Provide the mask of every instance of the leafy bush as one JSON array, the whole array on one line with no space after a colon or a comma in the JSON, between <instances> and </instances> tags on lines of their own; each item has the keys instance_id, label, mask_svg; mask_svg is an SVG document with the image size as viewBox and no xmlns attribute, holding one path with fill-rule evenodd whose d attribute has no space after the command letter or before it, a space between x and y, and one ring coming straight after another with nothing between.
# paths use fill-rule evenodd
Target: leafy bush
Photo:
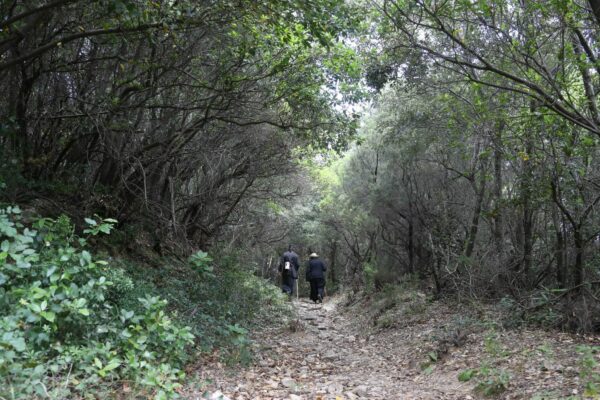
<instances>
[{"instance_id":1,"label":"leafy bush","mask_svg":"<svg viewBox=\"0 0 600 400\"><path fill-rule=\"evenodd\" d=\"M469 368L460 372L458 376L458 380L461 382L465 382L469 381L474 377L477 375L478 371L477 369L473 369Z\"/></svg>"},{"instance_id":2,"label":"leafy bush","mask_svg":"<svg viewBox=\"0 0 600 400\"><path fill-rule=\"evenodd\" d=\"M457 379L463 383L475 378L477 382L475 388L476 391L486 396L495 396L507 390L510 380L510 375L505 370L493 368L485 364L480 367L481 368L473 369L469 368L460 372Z\"/></svg>"},{"instance_id":3,"label":"leafy bush","mask_svg":"<svg viewBox=\"0 0 600 400\"><path fill-rule=\"evenodd\" d=\"M365 291L371 291L375 289L375 277L377 273L377 266L372 263L368 262L364 262L362 265L362 269L364 277L365 285Z\"/></svg>"},{"instance_id":4,"label":"leafy bush","mask_svg":"<svg viewBox=\"0 0 600 400\"><path fill-rule=\"evenodd\" d=\"M495 396L500 394L507 390L510 382L510 375L505 370L487 367L482 365L479 369L477 374L479 381L475 388L475 390L486 396Z\"/></svg>"},{"instance_id":5,"label":"leafy bush","mask_svg":"<svg viewBox=\"0 0 600 400\"><path fill-rule=\"evenodd\" d=\"M600 394L600 375L597 371L598 363L595 356L600 350L600 346L595 346L579 345L577 350L582 356L580 360L580 369L579 374L585 386L584 391L584 396L592 398L597 398Z\"/></svg>"},{"instance_id":6,"label":"leafy bush","mask_svg":"<svg viewBox=\"0 0 600 400\"><path fill-rule=\"evenodd\" d=\"M280 316L288 311L290 305L280 289L267 280L255 275L253 270L245 265L241 255L216 253L214 259L205 252L199 251L183 262L178 259L160 258L151 256L142 263L129 259L114 260L126 270L126 278L121 282L136 281L135 288L116 292L114 286L109 289L110 296L117 298L119 306L136 311L137 297L150 293L163 297L169 301L168 308L184 324L190 326L201 348L207 352L219 348L227 363L239 362L244 363L250 361L249 342L246 329L252 325L267 321L272 324L274 314Z\"/></svg>"},{"instance_id":7,"label":"leafy bush","mask_svg":"<svg viewBox=\"0 0 600 400\"><path fill-rule=\"evenodd\" d=\"M0 398L16 398L92 396L110 390L110 386L126 381L139 392L159 398L174 397L184 373L179 369L186 360L186 348L194 342L190 329L174 323L165 312L166 301L154 296L140 296L136 311L118 307L110 287L115 287L117 292L130 287L131 281L115 284L107 277L118 278L121 273L113 269L105 261L95 260L86 247L86 239L77 237L68 218L63 216L56 220L40 219L28 228L20 220L19 207L8 207L0 211L0 349ZM113 220L88 220L89 228L85 231L90 235L110 232Z\"/></svg>"},{"instance_id":8,"label":"leafy bush","mask_svg":"<svg viewBox=\"0 0 600 400\"><path fill-rule=\"evenodd\" d=\"M494 329L491 329L485 336L484 341L484 345L486 353L487 353L493 357L504 357L508 354L506 350L498 340L498 335Z\"/></svg>"}]
</instances>

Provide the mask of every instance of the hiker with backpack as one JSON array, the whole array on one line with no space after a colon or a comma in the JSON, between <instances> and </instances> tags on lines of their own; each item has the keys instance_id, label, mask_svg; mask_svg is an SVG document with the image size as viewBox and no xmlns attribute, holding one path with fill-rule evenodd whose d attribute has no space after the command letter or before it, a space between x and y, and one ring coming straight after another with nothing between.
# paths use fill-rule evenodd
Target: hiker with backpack
<instances>
[{"instance_id":1,"label":"hiker with backpack","mask_svg":"<svg viewBox=\"0 0 600 400\"><path fill-rule=\"evenodd\" d=\"M307 265L306 278L310 285L311 290L310 293L310 298L313 302L317 303L318 302L322 303L324 295L325 279L325 275L326 267L323 261L321 261L316 253L312 253L309 257L309 260Z\"/></svg>"},{"instance_id":2,"label":"hiker with backpack","mask_svg":"<svg viewBox=\"0 0 600 400\"><path fill-rule=\"evenodd\" d=\"M300 265L299 266L298 256L292 249L290 244L287 251L283 253L280 261L279 268L279 272L281 273L282 281L282 291L290 295L291 296L293 294L296 281L298 277L298 272Z\"/></svg>"}]
</instances>

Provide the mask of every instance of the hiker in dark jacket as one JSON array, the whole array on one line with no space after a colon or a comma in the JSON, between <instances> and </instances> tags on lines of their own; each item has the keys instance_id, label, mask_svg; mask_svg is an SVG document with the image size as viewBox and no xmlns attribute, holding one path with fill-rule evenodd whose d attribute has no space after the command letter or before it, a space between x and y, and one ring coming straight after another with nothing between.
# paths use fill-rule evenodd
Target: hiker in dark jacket
<instances>
[{"instance_id":1,"label":"hiker in dark jacket","mask_svg":"<svg viewBox=\"0 0 600 400\"><path fill-rule=\"evenodd\" d=\"M311 291L310 294L310 299L316 303L318 302L322 303L324 294L325 278L325 274L326 268L325 264L321 261L316 253L312 253L309 257L310 258L307 266L306 277L307 281L310 282Z\"/></svg>"},{"instance_id":2,"label":"hiker in dark jacket","mask_svg":"<svg viewBox=\"0 0 600 400\"><path fill-rule=\"evenodd\" d=\"M282 277L282 290L291 296L293 294L296 280L297 280L299 267L300 267L299 262L298 256L292 249L291 244L287 251L283 253L280 262L279 267L279 271Z\"/></svg>"}]
</instances>

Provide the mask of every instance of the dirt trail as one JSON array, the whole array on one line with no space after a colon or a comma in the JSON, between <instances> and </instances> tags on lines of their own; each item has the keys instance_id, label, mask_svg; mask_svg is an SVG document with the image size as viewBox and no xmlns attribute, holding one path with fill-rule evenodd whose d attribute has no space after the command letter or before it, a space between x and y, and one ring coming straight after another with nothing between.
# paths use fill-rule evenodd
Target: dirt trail
<instances>
[{"instance_id":1,"label":"dirt trail","mask_svg":"<svg viewBox=\"0 0 600 400\"><path fill-rule=\"evenodd\" d=\"M600 348L600 335L583 336L554 331L504 328L501 315L493 308L478 308L472 304L464 306L432 301L422 292L400 291L397 295L376 297L356 296L352 299L340 297L327 298L324 304L316 305L306 299L294 300L295 317L287 324L269 323L252 333L255 358L251 367L226 368L215 356L212 360L203 360L194 373L210 383L194 390L189 387L183 397L187 399L236 400L349 400L362 399L439 400L504 399L534 399L539 400L592 398L584 395L586 385L600 385L600 352L589 353L587 362L583 363L582 346L587 349ZM472 372L472 377L466 382L459 381L458 375Z\"/></svg>"},{"instance_id":2,"label":"dirt trail","mask_svg":"<svg viewBox=\"0 0 600 400\"><path fill-rule=\"evenodd\" d=\"M422 375L420 366L414 360L414 343L409 336L420 336L422 332L407 330L398 331L408 336L368 335L369 327L363 325L352 315L345 315L337 311L340 298L329 298L322 304L315 304L303 299L293 301L298 317L290 326L296 330L277 328L265 328L255 339L260 350L258 358L253 366L236 374L231 374L212 368L209 374L214 380L209 392L216 400L221 393L225 399L322 399L469 399L472 385L456 380L457 369L433 375Z\"/></svg>"}]
</instances>

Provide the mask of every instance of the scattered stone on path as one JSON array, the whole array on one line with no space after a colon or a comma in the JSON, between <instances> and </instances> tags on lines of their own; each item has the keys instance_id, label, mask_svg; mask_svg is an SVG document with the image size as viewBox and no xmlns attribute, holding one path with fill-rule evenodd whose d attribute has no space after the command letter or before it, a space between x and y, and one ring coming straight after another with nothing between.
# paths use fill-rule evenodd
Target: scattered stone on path
<instances>
[{"instance_id":1,"label":"scattered stone on path","mask_svg":"<svg viewBox=\"0 0 600 400\"><path fill-rule=\"evenodd\" d=\"M270 359L263 359L259 361L258 365L264 368L270 368L275 366L276 364L274 360Z\"/></svg>"},{"instance_id":2,"label":"scattered stone on path","mask_svg":"<svg viewBox=\"0 0 600 400\"><path fill-rule=\"evenodd\" d=\"M347 398L349 400L354 400L358 399L358 396L354 393L350 391L346 391L344 394L345 398Z\"/></svg>"},{"instance_id":3,"label":"scattered stone on path","mask_svg":"<svg viewBox=\"0 0 600 400\"><path fill-rule=\"evenodd\" d=\"M296 384L295 380L291 378L287 377L286 377L281 380L281 384L286 387L288 388L292 388L297 385Z\"/></svg>"},{"instance_id":4,"label":"scattered stone on path","mask_svg":"<svg viewBox=\"0 0 600 400\"><path fill-rule=\"evenodd\" d=\"M361 397L368 397L368 387L365 385L359 385L354 389L357 395Z\"/></svg>"},{"instance_id":5,"label":"scattered stone on path","mask_svg":"<svg viewBox=\"0 0 600 400\"><path fill-rule=\"evenodd\" d=\"M326 360L334 360L338 358L338 352L334 350L328 350L327 353L326 351L322 357L322 358Z\"/></svg>"},{"instance_id":6,"label":"scattered stone on path","mask_svg":"<svg viewBox=\"0 0 600 400\"><path fill-rule=\"evenodd\" d=\"M328 386L327 391L330 394L338 394L342 393L343 389L342 385L337 383L333 383Z\"/></svg>"},{"instance_id":7,"label":"scattered stone on path","mask_svg":"<svg viewBox=\"0 0 600 400\"><path fill-rule=\"evenodd\" d=\"M203 378L212 382L200 390L207 391L203 398L194 387L193 392L183 398L217 400L317 400L368 400L409 399L470 400L478 398L473 391L475 382L460 382L457 377L462 370L479 367L485 332L473 334L473 338L463 347L455 350L442 362L437 363L434 373L427 375L423 373L420 366L428 359L428 354L435 346L431 339L445 329L446 324L454 322L455 314L441 305L436 318L406 320L393 329L371 329L371 319L367 319L356 309L354 314L336 315L336 300L321 307L295 300L295 320L302 321L303 330L292 333L283 325L269 325L256 332L252 346L253 353L257 354L256 361L249 369L226 368L219 362L213 361ZM505 399L532 398L549 388L561 398L579 393L578 354L573 351L575 343L571 335L560 336L555 333L538 333L532 340L530 333L508 332L511 342L499 335L498 340L508 348L514 343L526 343L527 357L516 353L504 362L503 368L520 368L524 376L511 377L511 395ZM540 343L547 343L554 350L553 357L537 350Z\"/></svg>"},{"instance_id":8,"label":"scattered stone on path","mask_svg":"<svg viewBox=\"0 0 600 400\"><path fill-rule=\"evenodd\" d=\"M422 393L432 393L429 384L413 392L413 379L391 379L398 375L397 369L399 365L408 363L412 347L403 341L398 345L385 346L386 342L379 340L379 335L367 338L370 332L362 326L357 326L355 318L336 316L336 302L317 306L304 302L296 302L294 320L302 321L303 329L292 333L285 326L268 328L257 337L254 347L258 356L254 365L247 369L233 371L219 366L216 373L207 376L217 376L206 390L210 393L209 400L218 400L222 394L224 400L249 400L253 399L276 400L326 400L341 399L345 400L424 399ZM452 382L457 382L456 372L451 373ZM461 397L444 397L443 400L465 398ZM470 389L460 389L462 396ZM393 363L389 361L390 357L399 361ZM411 395L406 397L409 390Z\"/></svg>"},{"instance_id":9,"label":"scattered stone on path","mask_svg":"<svg viewBox=\"0 0 600 400\"><path fill-rule=\"evenodd\" d=\"M226 396L219 390L217 390L210 395L209 399L212 400L230 400L230 398Z\"/></svg>"}]
</instances>

